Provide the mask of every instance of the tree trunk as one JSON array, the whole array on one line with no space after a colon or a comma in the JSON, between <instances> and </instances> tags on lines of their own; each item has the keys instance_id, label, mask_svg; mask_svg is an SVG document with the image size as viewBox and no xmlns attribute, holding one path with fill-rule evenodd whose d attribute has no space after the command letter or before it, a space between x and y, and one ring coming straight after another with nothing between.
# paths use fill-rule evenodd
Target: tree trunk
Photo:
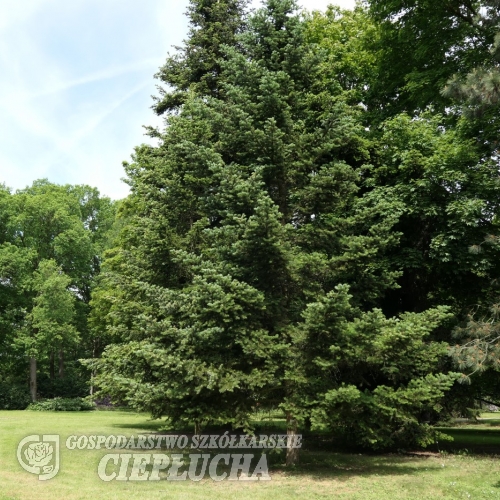
<instances>
[{"instance_id":1,"label":"tree trunk","mask_svg":"<svg viewBox=\"0 0 500 500\"><path fill-rule=\"evenodd\" d=\"M292 446L294 446L297 434L297 421L288 411L286 416L287 424L287 440L286 463L287 466L292 466L297 464L299 459L299 449Z\"/></svg>"},{"instance_id":2,"label":"tree trunk","mask_svg":"<svg viewBox=\"0 0 500 500\"><path fill-rule=\"evenodd\" d=\"M30 359L30 393L32 401L32 402L36 402L37 398L37 363L36 358L32 357Z\"/></svg>"},{"instance_id":3,"label":"tree trunk","mask_svg":"<svg viewBox=\"0 0 500 500\"><path fill-rule=\"evenodd\" d=\"M90 396L93 396L94 392L94 379L96 374L96 370L92 369L91 373L90 392ZM97 356L98 343L98 339L94 339L93 344L92 358L95 359Z\"/></svg>"},{"instance_id":4,"label":"tree trunk","mask_svg":"<svg viewBox=\"0 0 500 500\"><path fill-rule=\"evenodd\" d=\"M54 380L55 376L55 360L54 351L52 351L50 352L49 363L49 374L51 382Z\"/></svg>"},{"instance_id":5,"label":"tree trunk","mask_svg":"<svg viewBox=\"0 0 500 500\"><path fill-rule=\"evenodd\" d=\"M64 376L64 353L62 349L60 349L59 352L59 378L63 378Z\"/></svg>"},{"instance_id":6,"label":"tree trunk","mask_svg":"<svg viewBox=\"0 0 500 500\"><path fill-rule=\"evenodd\" d=\"M201 423L199 421L195 421L194 424L194 434L198 436L199 435L201 434Z\"/></svg>"}]
</instances>

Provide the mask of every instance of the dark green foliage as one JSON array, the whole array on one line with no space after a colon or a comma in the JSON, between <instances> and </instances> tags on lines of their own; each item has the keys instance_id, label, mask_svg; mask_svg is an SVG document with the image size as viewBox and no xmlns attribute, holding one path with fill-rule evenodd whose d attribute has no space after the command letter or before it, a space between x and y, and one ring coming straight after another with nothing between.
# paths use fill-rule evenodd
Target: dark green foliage
<instances>
[{"instance_id":1,"label":"dark green foliage","mask_svg":"<svg viewBox=\"0 0 500 500\"><path fill-rule=\"evenodd\" d=\"M50 399L58 397L67 398L75 398L88 396L89 390L89 378L88 373L82 369L78 362L70 361L65 364L65 372L62 378L58 377L50 378L46 365L42 365L42 372L38 379L38 390L39 394L42 399Z\"/></svg>"},{"instance_id":2,"label":"dark green foliage","mask_svg":"<svg viewBox=\"0 0 500 500\"><path fill-rule=\"evenodd\" d=\"M30 404L26 409L30 411L90 411L95 409L95 405L81 398L55 398L53 399L45 400Z\"/></svg>"},{"instance_id":3,"label":"dark green foliage","mask_svg":"<svg viewBox=\"0 0 500 500\"><path fill-rule=\"evenodd\" d=\"M190 21L189 35L183 47L176 47L177 51L174 55L169 57L164 65L156 76L162 83L174 89L172 90L159 87L160 97L155 98L155 111L160 114L177 110L185 102L190 90L200 96L220 98L222 93L221 84L222 62L225 56L224 45L235 45L237 35L243 28L245 9L248 0L191 0L187 10Z\"/></svg>"},{"instance_id":4,"label":"dark green foliage","mask_svg":"<svg viewBox=\"0 0 500 500\"><path fill-rule=\"evenodd\" d=\"M379 42L375 47L378 72L367 88L366 100L373 122L377 124L404 111L408 112L407 123L425 108L429 109L427 119L433 114L442 136L453 140L453 148L438 141L432 147L442 159L419 148L407 150L412 141L408 136L399 143L407 159L399 163L398 170L382 168L381 186L389 184L401 191L413 191L415 197L406 205L411 210L402 220L408 226L399 228L404 234L397 257L404 267L404 275L400 281L401 291L388 295L384 310L414 308L418 310L436 304L451 304L462 326L452 335L449 328L440 330L439 337L453 345L454 359L471 385L453 391L451 408L477 405L483 392L496 399L498 395L494 372L468 377L480 367L480 372L495 365L494 342L490 345L488 321L471 318L486 317L486 310L498 301L498 207L499 57L500 4L495 0L432 2L389 0L369 0L369 12L374 22L380 23ZM385 145L387 157L394 154L392 136ZM462 153L454 159L449 154L453 149ZM428 167L422 168L424 158L429 159ZM436 110L443 113L442 119L435 116ZM375 172L382 166L375 160ZM441 182L441 197L436 189ZM380 126L387 131L387 122Z\"/></svg>"},{"instance_id":5,"label":"dark green foliage","mask_svg":"<svg viewBox=\"0 0 500 500\"><path fill-rule=\"evenodd\" d=\"M377 143L377 152L373 159L374 165L366 168L365 185L373 187L373 195L382 196L402 205L402 214L395 229L401 232L401 244L390 258L404 272L399 281L400 288L389 295L385 307L394 312L419 311L440 304L453 305L455 313L464 314L479 301L487 304L497 293L495 279L500 271L498 266L500 254L495 235L498 227L497 214L500 207L500 186L495 162L482 158L475 141L465 139L455 131L446 129L439 115L425 114L414 119L404 114L384 123L381 136Z\"/></svg>"},{"instance_id":6,"label":"dark green foliage","mask_svg":"<svg viewBox=\"0 0 500 500\"><path fill-rule=\"evenodd\" d=\"M425 411L439 412L439 403L457 376L439 372L446 345L429 341L429 334L449 317L442 308L389 320L375 307L388 291L397 288L403 267L393 259L403 233L397 227L406 210L407 200L377 189L367 181L372 146L363 125L363 108L352 104L354 94L340 85L337 93L326 92L322 72L330 57L326 51L317 51L292 1L270 0L250 18L236 45L224 48L219 82L225 99L190 91L176 115L169 116L158 147L142 146L136 149L133 163L125 165L132 194L121 207L122 230L106 260L98 289L93 298L92 324L95 331L115 338L100 358L86 362L96 372L100 393L177 422L194 422L197 428L214 421L248 429L254 409L281 406L290 422L311 420L318 427L350 426L361 443L381 448L398 442L426 445L433 440L432 430L422 424ZM350 394L345 404L334 399L345 390ZM359 425L351 424L350 405L358 416Z\"/></svg>"},{"instance_id":7,"label":"dark green foliage","mask_svg":"<svg viewBox=\"0 0 500 500\"><path fill-rule=\"evenodd\" d=\"M466 373L468 378L477 373L481 374L490 368L500 372L500 328L499 324L500 304L493 304L489 317L476 317L472 314L469 315L466 322L462 325L458 326L454 331L454 338L461 343L454 345L451 349L451 354L455 359L460 369Z\"/></svg>"},{"instance_id":8,"label":"dark green foliage","mask_svg":"<svg viewBox=\"0 0 500 500\"><path fill-rule=\"evenodd\" d=\"M18 385L6 382L2 382L0 385L0 410L25 410L31 402L29 391L26 385Z\"/></svg>"},{"instance_id":9,"label":"dark green foliage","mask_svg":"<svg viewBox=\"0 0 500 500\"><path fill-rule=\"evenodd\" d=\"M441 412L443 397L459 375L441 373L442 362L447 350L446 343L428 342L429 334L450 315L444 307L420 314L407 313L398 318L387 319L379 309L362 314L350 306L346 286L340 286L319 302L309 304L304 314L304 322L297 331L298 354L306 358L300 360L302 378L296 378L298 401L290 397L289 404L310 410L313 428L330 428L333 432L347 435L350 441L374 448L425 446L434 442L436 434L424 421Z\"/></svg>"},{"instance_id":10,"label":"dark green foliage","mask_svg":"<svg viewBox=\"0 0 500 500\"><path fill-rule=\"evenodd\" d=\"M490 50L486 57L477 61L475 66L465 75L459 72L452 77L443 91L443 96L454 99L458 109L464 115L463 125L464 131L480 141L486 153L495 155L498 148L498 134L500 130L499 114L500 94L500 35L499 31L500 21L500 6L497 0L484 0L478 3L481 7L474 19L474 26L480 33L488 33L488 40L483 45Z\"/></svg>"},{"instance_id":11,"label":"dark green foliage","mask_svg":"<svg viewBox=\"0 0 500 500\"><path fill-rule=\"evenodd\" d=\"M489 50L494 40L495 30L492 24L477 22L477 16L488 1L452 0L444 2L436 2L432 0L368 0L369 11L374 20L380 27L380 36L377 48L378 60L376 77L371 81L368 96L369 105L375 119L386 118L405 111L411 115L430 106L443 113L446 106L450 106L451 101L441 95L441 91L453 75L464 75L490 58Z\"/></svg>"}]
</instances>

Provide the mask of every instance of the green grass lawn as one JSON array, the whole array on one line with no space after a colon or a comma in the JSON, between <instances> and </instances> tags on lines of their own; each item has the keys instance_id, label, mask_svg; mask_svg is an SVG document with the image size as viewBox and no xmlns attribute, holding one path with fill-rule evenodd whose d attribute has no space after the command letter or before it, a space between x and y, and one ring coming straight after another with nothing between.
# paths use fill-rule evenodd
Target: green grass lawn
<instances>
[{"instance_id":1,"label":"green grass lawn","mask_svg":"<svg viewBox=\"0 0 500 500\"><path fill-rule=\"evenodd\" d=\"M325 498L364 499L500 499L500 461L492 455L433 453L418 455L366 455L339 453L333 451L302 451L300 467L287 471L277 459L271 470L272 482L215 482L209 479L196 483L191 481L175 482L168 481L150 482L104 482L97 477L97 466L102 456L109 452L105 450L67 450L64 443L69 435L128 435L155 432L162 426L161 422L148 420L147 415L123 411L99 411L87 413L53 412L1 411L0 416L0 500L90 499L94 500L145 499L282 499L295 498L318 499ZM48 481L39 481L37 477L23 470L16 460L17 443L28 434L61 434L61 470L56 477ZM458 436L458 448L469 449L468 442L484 435L500 443L500 430L491 425L494 421L484 421L477 425L445 430Z\"/></svg>"}]
</instances>

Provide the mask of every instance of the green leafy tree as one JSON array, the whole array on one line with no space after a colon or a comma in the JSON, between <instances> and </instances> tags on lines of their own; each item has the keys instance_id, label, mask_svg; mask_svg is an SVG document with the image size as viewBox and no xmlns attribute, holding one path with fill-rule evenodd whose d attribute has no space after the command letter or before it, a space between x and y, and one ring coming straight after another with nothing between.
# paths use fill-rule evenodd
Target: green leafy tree
<instances>
[{"instance_id":1,"label":"green leafy tree","mask_svg":"<svg viewBox=\"0 0 500 500\"><path fill-rule=\"evenodd\" d=\"M441 116L428 113L412 119L409 115L401 115L385 122L372 159L373 164L366 168L365 186L373 192L372 196L380 196L402 204L402 214L395 228L401 235L400 245L394 249L391 259L403 273L398 282L400 287L387 295L383 308L391 314L409 311L419 312L438 305L450 305L459 317L463 317L476 303L488 304L497 294L495 282L500 270L498 266L497 215L500 205L500 186L495 162L482 157L481 149L475 141L467 139L458 131L444 127Z\"/></svg>"},{"instance_id":2,"label":"green leafy tree","mask_svg":"<svg viewBox=\"0 0 500 500\"><path fill-rule=\"evenodd\" d=\"M483 0L473 20L473 24L477 31L489 34L487 46L489 50L486 57L478 61L475 67L466 74L458 73L452 77L442 92L444 96L453 99L459 112L463 115L462 124L465 132L482 142L484 153L495 156L498 150L498 143L497 139L499 130L500 76L499 60L500 56L500 6L496 0Z\"/></svg>"},{"instance_id":3,"label":"green leafy tree","mask_svg":"<svg viewBox=\"0 0 500 500\"><path fill-rule=\"evenodd\" d=\"M86 318L93 279L99 271L100 264L99 257L106 238L105 234L112 218L113 207L108 199L100 197L97 191L87 186L57 186L45 180L34 181L32 186L12 194L7 190L3 191L1 200L2 240L0 247L0 261L1 291L0 320L2 324L2 342L6 347L2 378L11 379L11 374L26 366L18 361L26 355L32 359L32 365L36 361L35 348L28 345L23 339L38 338L41 326L34 326L37 303L39 292L48 300L49 291L40 292L36 276L43 262L55 262L69 282L66 286L73 294L75 312L70 324L83 336L84 343L66 342L60 341L55 333L50 349L41 352L40 362L48 363L50 381L54 382L56 357L59 357L59 375L63 378L65 361L64 352L81 350L80 356L86 352ZM35 387L34 372L31 385ZM10 362L15 369L9 371Z\"/></svg>"},{"instance_id":4,"label":"green leafy tree","mask_svg":"<svg viewBox=\"0 0 500 500\"><path fill-rule=\"evenodd\" d=\"M78 333L73 323L75 312L75 296L68 289L72 279L65 275L53 260L42 260L34 274L31 283L31 289L34 293L33 306L16 340L17 344L22 346L24 351L28 353L30 358L30 391L33 402L37 400L37 360L48 355L55 350L59 352L64 348L68 348L78 341Z\"/></svg>"},{"instance_id":5,"label":"green leafy tree","mask_svg":"<svg viewBox=\"0 0 500 500\"><path fill-rule=\"evenodd\" d=\"M494 41L495 29L490 23L477 22L478 17L485 7L490 7L488 14L496 8L496 2L484 1L454 0L436 3L430 0L368 0L369 12L373 19L380 27L379 43L376 49L378 56L376 76L370 84L368 101L375 120L379 121L403 112L412 115L430 106L442 113L453 104L448 97L443 96L441 92L454 74L462 77L491 58L489 51Z\"/></svg>"},{"instance_id":6,"label":"green leafy tree","mask_svg":"<svg viewBox=\"0 0 500 500\"><path fill-rule=\"evenodd\" d=\"M320 84L327 93L334 95L340 95L350 103L354 105L360 104L366 107L367 92L372 82L377 79L377 73L378 53L376 49L379 43L380 32L377 26L369 15L366 9L359 5L352 10L344 10L339 7L330 5L325 13L316 11L307 17L305 35L307 43L315 44L315 50L322 51L324 55L320 60L321 70L317 83L319 92Z\"/></svg>"}]
</instances>

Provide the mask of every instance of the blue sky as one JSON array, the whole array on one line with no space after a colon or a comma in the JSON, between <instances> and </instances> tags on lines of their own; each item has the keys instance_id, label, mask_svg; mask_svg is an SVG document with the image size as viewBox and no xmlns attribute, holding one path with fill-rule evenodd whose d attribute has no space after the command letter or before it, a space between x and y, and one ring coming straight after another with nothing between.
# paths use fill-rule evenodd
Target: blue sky
<instances>
[{"instance_id":1,"label":"blue sky","mask_svg":"<svg viewBox=\"0 0 500 500\"><path fill-rule=\"evenodd\" d=\"M188 0L0 0L0 137L0 182L14 189L23 188L34 180L45 177L55 183L88 184L97 187L102 193L115 199L125 197L129 189L120 179L124 176L122 161L129 160L134 146L147 141L142 125L160 125L161 121L150 108L152 103L151 95L156 93L154 75L174 45L179 45L187 32L187 22L184 15ZM351 9L355 0L304 0L301 4L310 9L324 10L329 3L335 3Z\"/></svg>"}]
</instances>

